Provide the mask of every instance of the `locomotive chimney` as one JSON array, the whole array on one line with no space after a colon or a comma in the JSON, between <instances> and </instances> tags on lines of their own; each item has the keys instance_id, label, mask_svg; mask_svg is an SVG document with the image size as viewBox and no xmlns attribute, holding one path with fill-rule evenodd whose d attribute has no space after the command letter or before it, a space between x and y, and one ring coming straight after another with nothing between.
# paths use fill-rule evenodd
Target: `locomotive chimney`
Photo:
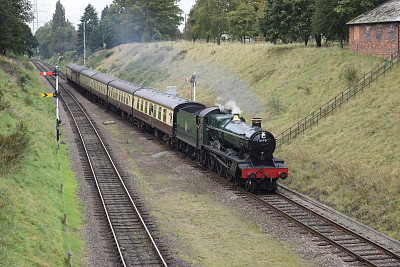
<instances>
[{"instance_id":1,"label":"locomotive chimney","mask_svg":"<svg viewBox=\"0 0 400 267\"><path fill-rule=\"evenodd\" d=\"M252 127L260 127L261 129L262 118L253 118L251 119L252 123Z\"/></svg>"}]
</instances>

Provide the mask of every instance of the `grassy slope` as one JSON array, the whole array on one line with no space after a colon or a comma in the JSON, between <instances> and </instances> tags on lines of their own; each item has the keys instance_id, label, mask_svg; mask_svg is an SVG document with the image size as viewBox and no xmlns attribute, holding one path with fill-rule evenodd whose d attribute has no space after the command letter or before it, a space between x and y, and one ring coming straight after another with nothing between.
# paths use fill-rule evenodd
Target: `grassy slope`
<instances>
[{"instance_id":1,"label":"grassy slope","mask_svg":"<svg viewBox=\"0 0 400 267\"><path fill-rule=\"evenodd\" d=\"M2 266L62 266L67 264L69 247L72 246L73 264L80 264L80 251L82 247L82 242L77 231L82 223L82 216L76 194L77 183L69 165L68 153L65 145L60 145L60 152L57 156L57 145L54 138L55 126L54 106L50 98L39 98L39 92L48 92L39 79L39 75L27 61L23 64L0 56L0 89L2 96L0 114L0 133L4 136L14 132L17 126L22 122L27 126L30 143L26 151L19 151L18 147L11 150L21 154L21 160L8 167L0 172L0 261ZM62 222L64 217L63 198L61 191L62 182L64 186L64 195L69 224L69 235L67 235L65 226ZM58 170L58 158L61 163L61 171ZM3 147L8 144L0 143Z\"/></svg>"},{"instance_id":2,"label":"grassy slope","mask_svg":"<svg viewBox=\"0 0 400 267\"><path fill-rule=\"evenodd\" d=\"M264 127L276 135L340 92L348 86L348 81L339 77L354 67L360 77L371 69L382 60L376 57L355 55L337 48L309 48L299 45L289 45L275 46L266 44L244 45L225 44L219 47L212 44L183 43L130 44L115 48L92 59L91 64L94 68L133 82L150 86L163 90L168 85L177 85L181 96L190 97L190 84L182 81L194 72L198 73L197 100L209 105L230 100L236 101L247 119L255 115L264 118ZM398 239L400 238L400 210L398 196L400 192L399 165L399 141L398 137L400 116L398 86L400 77L397 70L382 78L369 89L304 136L295 140L276 152L276 156L284 158L291 171L291 175L285 183L296 189L324 202Z\"/></svg>"}]
</instances>

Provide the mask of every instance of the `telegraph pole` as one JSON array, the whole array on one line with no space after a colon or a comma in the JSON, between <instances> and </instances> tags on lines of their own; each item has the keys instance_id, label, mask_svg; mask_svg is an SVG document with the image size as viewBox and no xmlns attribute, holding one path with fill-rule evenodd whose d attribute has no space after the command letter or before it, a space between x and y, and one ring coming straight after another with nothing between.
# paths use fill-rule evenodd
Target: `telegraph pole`
<instances>
[{"instance_id":1,"label":"telegraph pole","mask_svg":"<svg viewBox=\"0 0 400 267\"><path fill-rule=\"evenodd\" d=\"M86 67L86 28L85 24L86 26L86 21L83 21L83 47L84 45L83 49L84 51L83 66Z\"/></svg>"}]
</instances>

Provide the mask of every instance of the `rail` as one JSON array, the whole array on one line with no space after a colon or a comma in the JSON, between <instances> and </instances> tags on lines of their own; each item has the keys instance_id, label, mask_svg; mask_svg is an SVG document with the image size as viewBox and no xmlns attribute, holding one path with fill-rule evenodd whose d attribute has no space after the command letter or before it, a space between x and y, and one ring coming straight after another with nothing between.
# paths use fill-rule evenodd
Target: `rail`
<instances>
[{"instance_id":1,"label":"rail","mask_svg":"<svg viewBox=\"0 0 400 267\"><path fill-rule=\"evenodd\" d=\"M346 89L337 95L326 103L309 114L278 135L276 136L277 142L277 148L303 133L308 129L318 124L320 120L331 114L339 107L346 103L352 98L356 96L359 92L364 90L365 87L370 86L371 83L377 80L380 76L385 75L388 71L392 69L395 64L399 64L400 59L399 54L388 58L383 61Z\"/></svg>"}]
</instances>

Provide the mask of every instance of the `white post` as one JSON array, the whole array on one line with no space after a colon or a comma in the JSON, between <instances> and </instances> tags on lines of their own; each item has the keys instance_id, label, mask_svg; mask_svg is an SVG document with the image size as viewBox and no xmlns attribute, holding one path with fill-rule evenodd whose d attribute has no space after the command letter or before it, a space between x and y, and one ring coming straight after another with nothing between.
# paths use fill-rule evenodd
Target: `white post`
<instances>
[{"instance_id":1,"label":"white post","mask_svg":"<svg viewBox=\"0 0 400 267\"><path fill-rule=\"evenodd\" d=\"M83 66L86 67L86 32L85 34L86 30L86 21L83 21L83 49L84 51Z\"/></svg>"},{"instance_id":2,"label":"white post","mask_svg":"<svg viewBox=\"0 0 400 267\"><path fill-rule=\"evenodd\" d=\"M55 91L56 97L56 127L57 137L57 141L59 141L60 137L60 125L61 123L59 111L59 95L60 97L59 90L59 75L58 66L55 67L56 81L56 93Z\"/></svg>"}]
</instances>

